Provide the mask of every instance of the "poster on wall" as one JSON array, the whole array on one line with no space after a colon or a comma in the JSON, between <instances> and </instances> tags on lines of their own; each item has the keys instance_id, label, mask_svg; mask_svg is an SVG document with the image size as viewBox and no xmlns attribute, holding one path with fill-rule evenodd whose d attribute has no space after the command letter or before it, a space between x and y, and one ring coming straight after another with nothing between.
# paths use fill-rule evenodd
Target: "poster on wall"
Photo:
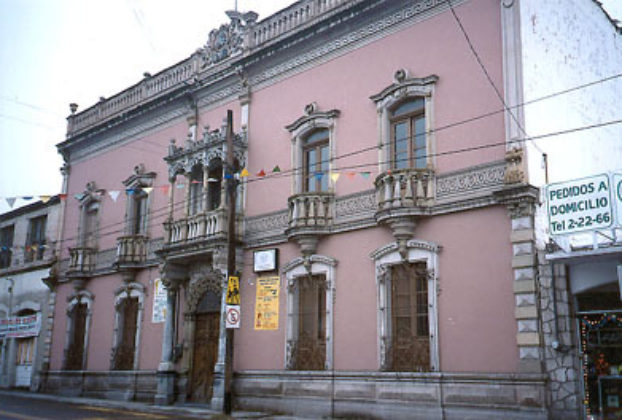
<instances>
[{"instance_id":1,"label":"poster on wall","mask_svg":"<svg viewBox=\"0 0 622 420\"><path fill-rule=\"evenodd\" d=\"M0 320L0 338L21 338L37 336L39 334L41 323L40 315L37 314L17 317L7 318Z\"/></svg>"},{"instance_id":2,"label":"poster on wall","mask_svg":"<svg viewBox=\"0 0 622 420\"><path fill-rule=\"evenodd\" d=\"M160 278L156 278L154 282L153 306L152 317L152 323L161 323L165 322L167 301L167 292Z\"/></svg>"},{"instance_id":3,"label":"poster on wall","mask_svg":"<svg viewBox=\"0 0 622 420\"><path fill-rule=\"evenodd\" d=\"M279 276L271 276L267 277L260 277L257 279L256 294L255 317L254 330L277 330L279 319L279 296L280 280Z\"/></svg>"}]
</instances>

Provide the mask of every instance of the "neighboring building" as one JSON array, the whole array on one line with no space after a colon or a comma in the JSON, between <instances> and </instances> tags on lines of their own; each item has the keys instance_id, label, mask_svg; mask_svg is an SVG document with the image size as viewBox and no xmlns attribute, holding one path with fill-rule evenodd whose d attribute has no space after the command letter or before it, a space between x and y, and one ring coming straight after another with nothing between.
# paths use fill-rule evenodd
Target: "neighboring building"
<instances>
[{"instance_id":1,"label":"neighboring building","mask_svg":"<svg viewBox=\"0 0 622 420\"><path fill-rule=\"evenodd\" d=\"M522 50L520 56L522 83L515 91L515 99L508 98L509 105L525 101L522 121L524 132L537 139L526 143L529 184L542 188L541 205L534 209L534 236L538 259L536 288L539 308L526 304L541 315L543 368L550 381L551 411L559 418L576 418L577 404L584 416L599 418L620 418L622 395L622 253L622 217L609 214L610 222L604 211L594 211L594 227L599 214L610 227L597 234L589 226L565 231L588 229L583 233L572 233L560 236L549 230L549 205L555 205L545 193L544 184L553 184L551 191L561 188L561 183L611 172L622 173L622 109L619 104L622 93L622 26L607 15L596 1L571 0L563 5L535 0L515 0L513 28L509 35ZM610 182L610 201L618 201L618 211L622 210L622 190ZM520 284L522 290L531 288L531 280ZM523 137L522 130L514 125L515 136ZM580 200L591 198L583 195Z\"/></svg>"},{"instance_id":2,"label":"neighboring building","mask_svg":"<svg viewBox=\"0 0 622 420\"><path fill-rule=\"evenodd\" d=\"M526 135L540 128L536 119L555 120L557 114L536 114L517 105L546 93L561 72L551 63L571 62L582 51L566 52L592 26L607 33L619 49L619 34L595 1L574 0L592 20L570 20L582 30L548 31L547 20L562 28L568 19L557 9L536 1L478 0L462 1L302 0L258 23L255 13L227 12L231 22L211 32L207 45L187 59L83 111L72 104L66 141L57 145L67 164L64 192L67 196L51 358L45 391L57 393L144 401L205 403L218 410L224 405L225 341L224 301L228 258L228 209L235 205L236 261L240 277L241 325L234 333L234 404L241 408L282 411L306 415L367 416L389 418L579 418L582 414L579 357L559 353L552 345L543 245L548 242L537 228L541 185L539 159ZM226 150L226 110L233 110L233 150ZM231 177L240 180L235 204L225 199ZM567 73L580 74L590 65L578 59ZM578 75L575 84L594 80L588 73ZM227 152L233 154L233 168L225 165ZM603 40L590 49L609 48Z\"/></svg>"},{"instance_id":3,"label":"neighboring building","mask_svg":"<svg viewBox=\"0 0 622 420\"><path fill-rule=\"evenodd\" d=\"M44 202L40 201L0 215L0 388L21 387L39 391L42 381L42 375L49 367L52 328L54 313L54 294L50 289L55 281L53 267L56 260L56 252L60 206L60 197L56 196Z\"/></svg>"}]
</instances>

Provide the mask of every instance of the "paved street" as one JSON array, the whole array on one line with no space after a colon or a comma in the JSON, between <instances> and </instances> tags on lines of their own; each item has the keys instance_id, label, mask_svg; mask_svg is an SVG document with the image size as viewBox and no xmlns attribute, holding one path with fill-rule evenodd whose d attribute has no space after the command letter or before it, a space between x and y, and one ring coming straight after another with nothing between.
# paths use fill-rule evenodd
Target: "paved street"
<instances>
[{"instance_id":1,"label":"paved street","mask_svg":"<svg viewBox=\"0 0 622 420\"><path fill-rule=\"evenodd\" d=\"M88 419L94 420L99 419L189 419L198 417L182 415L178 412L157 413L137 411L116 407L93 406L84 404L75 404L57 400L25 398L20 396L0 394L0 420L17 420ZM214 414L212 418L227 418L221 415ZM202 418L211 418L204 415Z\"/></svg>"}]
</instances>

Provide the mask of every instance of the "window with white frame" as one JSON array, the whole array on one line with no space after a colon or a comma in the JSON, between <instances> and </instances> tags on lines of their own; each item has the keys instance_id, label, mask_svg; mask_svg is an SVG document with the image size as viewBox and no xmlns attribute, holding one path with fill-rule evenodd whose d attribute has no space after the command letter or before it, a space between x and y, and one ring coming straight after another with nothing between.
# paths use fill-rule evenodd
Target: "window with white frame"
<instances>
[{"instance_id":1,"label":"window with white frame","mask_svg":"<svg viewBox=\"0 0 622 420\"><path fill-rule=\"evenodd\" d=\"M126 188L126 228L125 230L127 235L147 235L148 220L150 197L149 193L153 186L153 180L156 176L155 172L145 172L144 164L140 164L134 167L134 173L123 182Z\"/></svg>"},{"instance_id":2,"label":"window with white frame","mask_svg":"<svg viewBox=\"0 0 622 420\"><path fill-rule=\"evenodd\" d=\"M308 259L298 258L283 266L287 278L288 292L287 303L288 307L287 318L286 368L292 370L320 370L331 369L333 364L332 355L332 319L336 260L326 256L312 255Z\"/></svg>"},{"instance_id":3,"label":"window with white frame","mask_svg":"<svg viewBox=\"0 0 622 420\"><path fill-rule=\"evenodd\" d=\"M377 107L379 131L380 160L382 171L408 169L425 169L433 166L434 142L432 116L432 102L435 83L439 80L435 74L424 78L408 78L405 70L401 69L394 74L395 82L377 94L370 97Z\"/></svg>"},{"instance_id":4,"label":"window with white frame","mask_svg":"<svg viewBox=\"0 0 622 420\"><path fill-rule=\"evenodd\" d=\"M406 255L401 254L397 243L392 243L373 252L371 256L375 262L378 293L378 324L379 364L382 371L417 371L421 372L438 370L437 298L438 246L424 241L410 240L406 246Z\"/></svg>"},{"instance_id":5,"label":"window with white frame","mask_svg":"<svg viewBox=\"0 0 622 420\"><path fill-rule=\"evenodd\" d=\"M295 169L294 184L294 190L296 194L303 193L326 192L330 190L329 173L331 166L331 161L336 149L335 138L336 121L341 112L335 109L323 112L317 110L317 104L311 103L305 107L304 115L286 127L290 131L292 138L292 164Z\"/></svg>"},{"instance_id":6,"label":"window with white frame","mask_svg":"<svg viewBox=\"0 0 622 420\"><path fill-rule=\"evenodd\" d=\"M25 254L25 261L30 262L43 259L43 257L46 244L46 236L45 238L47 219L47 215L41 215L43 216L36 217L29 220L28 232L27 234Z\"/></svg>"}]
</instances>

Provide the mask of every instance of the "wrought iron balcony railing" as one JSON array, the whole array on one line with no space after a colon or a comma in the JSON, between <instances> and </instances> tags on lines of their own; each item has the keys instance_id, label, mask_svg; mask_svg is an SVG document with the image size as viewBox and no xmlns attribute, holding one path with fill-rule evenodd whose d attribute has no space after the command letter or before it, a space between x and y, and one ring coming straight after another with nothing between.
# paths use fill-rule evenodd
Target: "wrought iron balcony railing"
<instances>
[{"instance_id":1,"label":"wrought iron balcony railing","mask_svg":"<svg viewBox=\"0 0 622 420\"><path fill-rule=\"evenodd\" d=\"M190 216L164 222L165 236L165 245L175 245L193 241L214 238L222 238L226 237L227 229L227 211L224 207L213 211L201 212ZM236 216L236 226L242 227L242 215L238 213ZM241 229L236 227L236 236L241 237Z\"/></svg>"}]
</instances>

